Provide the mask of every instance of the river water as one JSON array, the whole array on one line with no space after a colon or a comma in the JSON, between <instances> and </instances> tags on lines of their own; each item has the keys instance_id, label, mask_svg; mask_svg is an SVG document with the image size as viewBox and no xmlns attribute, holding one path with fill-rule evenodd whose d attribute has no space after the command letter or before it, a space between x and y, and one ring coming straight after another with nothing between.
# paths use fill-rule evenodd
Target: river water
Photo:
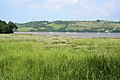
<instances>
[{"instance_id":1,"label":"river water","mask_svg":"<svg viewBox=\"0 0 120 80\"><path fill-rule=\"evenodd\" d=\"M71 37L84 38L120 38L120 33L87 33L73 32L16 32L13 34L25 34L38 35L51 36L60 36Z\"/></svg>"}]
</instances>

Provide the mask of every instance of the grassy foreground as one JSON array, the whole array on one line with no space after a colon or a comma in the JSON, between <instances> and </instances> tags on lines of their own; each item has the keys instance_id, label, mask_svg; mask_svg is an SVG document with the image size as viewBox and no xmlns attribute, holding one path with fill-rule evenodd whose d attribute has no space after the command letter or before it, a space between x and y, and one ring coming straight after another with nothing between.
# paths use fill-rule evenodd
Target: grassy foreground
<instances>
[{"instance_id":1,"label":"grassy foreground","mask_svg":"<svg viewBox=\"0 0 120 80\"><path fill-rule=\"evenodd\" d=\"M0 80L120 80L120 39L107 39L103 38L99 39L98 38L90 39L70 38L58 37L54 37L26 35L11 35L13 34L7 35L2 35L4 34L0 35Z\"/></svg>"}]
</instances>

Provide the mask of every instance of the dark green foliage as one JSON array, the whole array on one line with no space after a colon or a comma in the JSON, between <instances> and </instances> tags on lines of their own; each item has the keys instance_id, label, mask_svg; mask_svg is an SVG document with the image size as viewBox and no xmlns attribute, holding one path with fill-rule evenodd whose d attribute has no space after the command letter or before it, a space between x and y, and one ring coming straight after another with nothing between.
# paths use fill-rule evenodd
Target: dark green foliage
<instances>
[{"instance_id":1,"label":"dark green foliage","mask_svg":"<svg viewBox=\"0 0 120 80\"><path fill-rule=\"evenodd\" d=\"M17 27L13 22L9 21L8 24L4 21L0 20L0 33L6 33L4 34L10 33L14 33L14 31L12 30L17 29Z\"/></svg>"},{"instance_id":2,"label":"dark green foliage","mask_svg":"<svg viewBox=\"0 0 120 80\"><path fill-rule=\"evenodd\" d=\"M100 22L102 21L98 19L95 21Z\"/></svg>"},{"instance_id":3,"label":"dark green foliage","mask_svg":"<svg viewBox=\"0 0 120 80\"><path fill-rule=\"evenodd\" d=\"M106 56L102 55L100 56L96 55L94 56L90 58L89 57L87 61L88 65L87 63L87 69L89 72L88 71L88 76L90 80L119 80L120 78L120 74L119 76L120 72L120 69L119 68L120 64L118 64L120 60L120 57L115 57L117 58L112 57L108 57L108 59Z\"/></svg>"},{"instance_id":4,"label":"dark green foliage","mask_svg":"<svg viewBox=\"0 0 120 80\"><path fill-rule=\"evenodd\" d=\"M56 20L58 21L54 21L53 23L58 24L63 24L67 25L70 24L74 24L76 22L74 21L68 21Z\"/></svg>"}]
</instances>

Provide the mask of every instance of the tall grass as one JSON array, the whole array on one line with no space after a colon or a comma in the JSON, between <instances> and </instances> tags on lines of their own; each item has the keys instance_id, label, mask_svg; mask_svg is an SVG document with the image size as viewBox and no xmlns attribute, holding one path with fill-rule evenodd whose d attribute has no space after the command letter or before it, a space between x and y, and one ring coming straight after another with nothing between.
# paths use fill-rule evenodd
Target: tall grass
<instances>
[{"instance_id":1,"label":"tall grass","mask_svg":"<svg viewBox=\"0 0 120 80\"><path fill-rule=\"evenodd\" d=\"M36 36L28 35L0 35L0 80L119 80L120 78L120 39L105 39L101 38L101 39L96 38L92 39L78 39L74 38L54 37Z\"/></svg>"}]
</instances>

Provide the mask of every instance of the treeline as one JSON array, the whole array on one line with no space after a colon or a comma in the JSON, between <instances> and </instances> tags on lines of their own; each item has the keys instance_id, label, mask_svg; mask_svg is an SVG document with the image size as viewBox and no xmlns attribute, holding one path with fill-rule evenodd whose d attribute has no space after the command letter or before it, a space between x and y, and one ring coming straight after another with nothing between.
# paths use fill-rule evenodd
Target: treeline
<instances>
[{"instance_id":1,"label":"treeline","mask_svg":"<svg viewBox=\"0 0 120 80\"><path fill-rule=\"evenodd\" d=\"M18 28L17 27L12 21L10 21L7 23L4 21L0 20L0 34L4 34L3 33L5 34L14 33L14 30Z\"/></svg>"}]
</instances>

